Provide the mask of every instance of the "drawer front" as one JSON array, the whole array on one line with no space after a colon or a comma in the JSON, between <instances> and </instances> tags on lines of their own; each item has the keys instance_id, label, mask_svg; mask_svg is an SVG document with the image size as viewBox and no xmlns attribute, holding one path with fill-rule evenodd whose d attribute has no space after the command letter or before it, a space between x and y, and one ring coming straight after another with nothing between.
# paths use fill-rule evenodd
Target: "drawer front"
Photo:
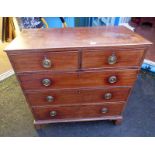
<instances>
[{"instance_id":1,"label":"drawer front","mask_svg":"<svg viewBox=\"0 0 155 155\"><path fill-rule=\"evenodd\" d=\"M66 90L52 90L48 91L32 92L27 92L25 93L27 97L27 98L32 106L36 106L53 105L71 104L86 103L92 103L107 102L126 101L129 93L130 92L130 88L125 88L121 87L123 88L104 88L90 89L86 90L88 89Z\"/></svg>"},{"instance_id":2,"label":"drawer front","mask_svg":"<svg viewBox=\"0 0 155 155\"><path fill-rule=\"evenodd\" d=\"M144 50L136 50L132 49L134 50L128 50L108 51L100 50L88 51L86 50L82 52L82 59L83 57L82 65L83 69L92 68L103 68L120 67L136 67L140 66L141 62L142 59L144 54Z\"/></svg>"},{"instance_id":3,"label":"drawer front","mask_svg":"<svg viewBox=\"0 0 155 155\"><path fill-rule=\"evenodd\" d=\"M75 73L77 72L55 73L51 73L47 72L43 74L36 73L18 75L18 77L21 83L23 89L28 90L36 90L41 89L45 90L49 89L68 88L90 87L105 86L132 86L135 81L137 76L136 76L138 71L136 70L131 70L127 69L129 70L110 70L94 72L94 71L87 72L83 72Z\"/></svg>"},{"instance_id":4,"label":"drawer front","mask_svg":"<svg viewBox=\"0 0 155 155\"><path fill-rule=\"evenodd\" d=\"M57 119L61 119L78 118L87 118L96 117L111 116L120 115L123 109L123 103L107 104L103 103L105 104L88 105L72 106L47 107L38 107L32 108L34 115L36 120L42 120Z\"/></svg>"},{"instance_id":5,"label":"drawer front","mask_svg":"<svg viewBox=\"0 0 155 155\"><path fill-rule=\"evenodd\" d=\"M13 65L15 70L17 73L20 72L34 71L47 70L53 71L66 70L76 70L78 67L78 52L76 51L71 51L69 52L46 52L28 53L23 53L19 55L18 54L14 55L9 55L9 57Z\"/></svg>"}]
</instances>

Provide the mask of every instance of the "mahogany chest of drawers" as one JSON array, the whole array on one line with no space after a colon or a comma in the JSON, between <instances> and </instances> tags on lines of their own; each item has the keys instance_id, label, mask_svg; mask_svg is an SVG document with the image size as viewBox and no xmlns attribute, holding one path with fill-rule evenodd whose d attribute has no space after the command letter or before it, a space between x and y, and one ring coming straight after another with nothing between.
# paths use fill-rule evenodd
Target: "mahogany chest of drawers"
<instances>
[{"instance_id":1,"label":"mahogany chest of drawers","mask_svg":"<svg viewBox=\"0 0 155 155\"><path fill-rule=\"evenodd\" d=\"M138 72L143 61L146 52L151 43L140 36L124 27L111 27L77 28L51 29L33 29L25 30L5 49L15 72L27 101L35 119L34 124L38 125L57 122L84 121L99 120L114 120L115 124L120 124L122 120L122 114L125 108L129 95L136 80Z\"/></svg>"}]
</instances>

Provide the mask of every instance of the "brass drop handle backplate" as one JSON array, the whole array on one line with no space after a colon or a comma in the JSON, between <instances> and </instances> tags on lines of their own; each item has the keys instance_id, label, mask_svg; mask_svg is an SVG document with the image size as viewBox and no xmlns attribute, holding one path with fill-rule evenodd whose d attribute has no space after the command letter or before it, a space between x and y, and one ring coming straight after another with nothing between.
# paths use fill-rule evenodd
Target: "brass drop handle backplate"
<instances>
[{"instance_id":1,"label":"brass drop handle backplate","mask_svg":"<svg viewBox=\"0 0 155 155\"><path fill-rule=\"evenodd\" d=\"M104 95L104 99L108 100L112 98L112 94L110 93L105 93Z\"/></svg>"},{"instance_id":2,"label":"brass drop handle backplate","mask_svg":"<svg viewBox=\"0 0 155 155\"><path fill-rule=\"evenodd\" d=\"M117 77L115 76L111 76L108 78L108 82L112 84L117 82Z\"/></svg>"},{"instance_id":3,"label":"brass drop handle backplate","mask_svg":"<svg viewBox=\"0 0 155 155\"><path fill-rule=\"evenodd\" d=\"M48 102L53 102L54 101L54 97L52 96L47 96L46 98Z\"/></svg>"},{"instance_id":4,"label":"brass drop handle backplate","mask_svg":"<svg viewBox=\"0 0 155 155\"><path fill-rule=\"evenodd\" d=\"M102 108L101 111L103 114L107 113L108 112L108 108Z\"/></svg>"},{"instance_id":5,"label":"brass drop handle backplate","mask_svg":"<svg viewBox=\"0 0 155 155\"><path fill-rule=\"evenodd\" d=\"M52 83L50 79L43 79L42 82L43 85L47 87L51 85L51 83Z\"/></svg>"},{"instance_id":6,"label":"brass drop handle backplate","mask_svg":"<svg viewBox=\"0 0 155 155\"><path fill-rule=\"evenodd\" d=\"M55 117L57 114L57 112L55 111L51 111L50 114L51 117Z\"/></svg>"},{"instance_id":7,"label":"brass drop handle backplate","mask_svg":"<svg viewBox=\"0 0 155 155\"><path fill-rule=\"evenodd\" d=\"M44 60L42 62L42 66L45 68L50 68L52 65L51 59L50 61L48 58L44 58Z\"/></svg>"},{"instance_id":8,"label":"brass drop handle backplate","mask_svg":"<svg viewBox=\"0 0 155 155\"><path fill-rule=\"evenodd\" d=\"M111 65L116 63L117 61L117 56L113 53L112 55L108 57L108 64L112 64Z\"/></svg>"}]
</instances>

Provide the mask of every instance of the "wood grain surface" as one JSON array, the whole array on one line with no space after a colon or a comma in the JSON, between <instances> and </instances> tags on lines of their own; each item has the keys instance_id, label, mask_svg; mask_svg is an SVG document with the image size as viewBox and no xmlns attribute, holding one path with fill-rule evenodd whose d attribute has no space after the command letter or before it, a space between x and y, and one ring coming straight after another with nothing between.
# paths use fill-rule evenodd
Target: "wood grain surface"
<instances>
[{"instance_id":1,"label":"wood grain surface","mask_svg":"<svg viewBox=\"0 0 155 155\"><path fill-rule=\"evenodd\" d=\"M115 87L111 88L105 88L87 89L75 89L65 90L61 90L35 91L31 91L25 92L27 98L32 106L37 106L56 105L66 105L86 103L90 103L107 102L126 101L129 93L130 92L130 88L126 87ZM107 93L111 93L112 95L111 99L105 99L105 94ZM53 101L49 102L47 99L48 96L52 96L54 99Z\"/></svg>"},{"instance_id":2,"label":"wood grain surface","mask_svg":"<svg viewBox=\"0 0 155 155\"><path fill-rule=\"evenodd\" d=\"M77 118L81 118L98 117L120 115L121 115L121 113L124 103L120 102L118 102L114 104L106 103L99 104L93 105L83 105L73 106L69 106L45 107L38 107L32 108L32 109L34 113L34 117L35 115L36 120L43 120L56 119L60 119ZM56 116L52 117L50 116L50 112L52 111L56 111ZM107 113L102 113L102 109L104 108L106 108L108 109Z\"/></svg>"},{"instance_id":3,"label":"wood grain surface","mask_svg":"<svg viewBox=\"0 0 155 155\"><path fill-rule=\"evenodd\" d=\"M111 46L109 47L127 46L125 47L134 46L141 46L143 47L152 44L151 42L145 39L139 35L125 27L121 26L116 27L114 26L104 26L100 27L88 27L70 28L66 28L62 29L58 28L46 29L35 29L23 30L23 32L13 41L9 44L5 50L6 52L13 51L20 52L28 50L29 51L35 51L39 50L43 51L44 50L48 50L76 48L84 48L91 47L89 48L98 47L104 47Z\"/></svg>"},{"instance_id":4,"label":"wood grain surface","mask_svg":"<svg viewBox=\"0 0 155 155\"><path fill-rule=\"evenodd\" d=\"M84 50L82 53L82 68L86 69L91 68L89 69L96 68L110 68L117 67L115 68L122 67L139 67L144 54L144 50L137 50L133 49L125 50L106 50L102 49L104 50ZM108 58L113 55L115 55L117 58L117 60L115 64L109 64L108 62ZM134 57L134 62L133 60Z\"/></svg>"},{"instance_id":5,"label":"wood grain surface","mask_svg":"<svg viewBox=\"0 0 155 155\"><path fill-rule=\"evenodd\" d=\"M137 76L138 70L127 69L125 70L110 70L100 71L74 72L56 73L52 73L48 72L42 73L22 74L18 75L18 77L24 90L43 90L52 89L71 88L90 87L117 86L132 86L135 81L137 78ZM112 84L108 82L109 77L111 77L112 76L116 76L117 78L117 82ZM47 87L42 84L42 82L44 79L48 79L51 81L51 85Z\"/></svg>"},{"instance_id":6,"label":"wood grain surface","mask_svg":"<svg viewBox=\"0 0 155 155\"><path fill-rule=\"evenodd\" d=\"M77 70L78 68L78 52L76 51L69 51L67 52L39 52L28 54L30 53L16 54L10 54L9 57L11 60L15 70L18 73L24 72L43 71L49 70L52 71L56 71ZM50 68L44 68L42 64L44 59L48 59L50 60L52 65L51 66Z\"/></svg>"},{"instance_id":7,"label":"wood grain surface","mask_svg":"<svg viewBox=\"0 0 155 155\"><path fill-rule=\"evenodd\" d=\"M23 30L20 35L9 44L5 50L7 53L18 79L25 96L34 115L35 120L34 124L44 124L58 122L82 121L97 120L116 120L114 124L120 124L123 118L122 114L125 108L127 99L136 80L141 64L143 61L146 51L152 43L134 32L122 26L115 27L115 26L91 27L70 28L34 29ZM49 68L44 68L41 62L46 58L52 62L52 66ZM115 64L108 64L108 58L112 55L114 55L118 58ZM43 85L44 78L50 80L51 83L48 87ZM112 75L116 77L116 83L109 83L109 79ZM112 93L112 98L107 100L104 97L106 93ZM47 101L47 96L53 96L53 102ZM49 113L52 111L56 112L56 116L51 117ZM101 112L106 109L105 113Z\"/></svg>"}]
</instances>

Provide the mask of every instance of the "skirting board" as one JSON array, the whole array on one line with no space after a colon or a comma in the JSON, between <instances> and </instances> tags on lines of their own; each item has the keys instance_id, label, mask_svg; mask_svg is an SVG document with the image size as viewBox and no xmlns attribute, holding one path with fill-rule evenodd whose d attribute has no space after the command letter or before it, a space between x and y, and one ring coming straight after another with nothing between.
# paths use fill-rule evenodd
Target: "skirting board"
<instances>
[{"instance_id":1,"label":"skirting board","mask_svg":"<svg viewBox=\"0 0 155 155\"><path fill-rule=\"evenodd\" d=\"M14 74L14 71L12 70L8 70L10 71L5 72L2 74L0 74L0 81L2 81L7 78Z\"/></svg>"},{"instance_id":2,"label":"skirting board","mask_svg":"<svg viewBox=\"0 0 155 155\"><path fill-rule=\"evenodd\" d=\"M155 66L155 62L145 59L144 58L144 63L154 66Z\"/></svg>"}]
</instances>

